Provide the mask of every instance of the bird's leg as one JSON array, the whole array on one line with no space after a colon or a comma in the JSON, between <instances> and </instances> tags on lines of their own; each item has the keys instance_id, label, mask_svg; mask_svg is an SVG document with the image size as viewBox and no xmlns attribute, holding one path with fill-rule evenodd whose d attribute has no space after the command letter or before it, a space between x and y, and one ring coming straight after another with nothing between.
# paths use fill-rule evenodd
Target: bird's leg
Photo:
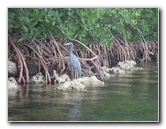
<instances>
[{"instance_id":1,"label":"bird's leg","mask_svg":"<svg viewBox=\"0 0 166 129\"><path fill-rule=\"evenodd\" d=\"M78 74L79 73L75 72L75 79L78 79Z\"/></svg>"},{"instance_id":2,"label":"bird's leg","mask_svg":"<svg viewBox=\"0 0 166 129\"><path fill-rule=\"evenodd\" d=\"M71 74L72 80L75 79L75 72L72 67Z\"/></svg>"},{"instance_id":3,"label":"bird's leg","mask_svg":"<svg viewBox=\"0 0 166 129\"><path fill-rule=\"evenodd\" d=\"M75 73L75 80L76 78L76 71Z\"/></svg>"},{"instance_id":4,"label":"bird's leg","mask_svg":"<svg viewBox=\"0 0 166 129\"><path fill-rule=\"evenodd\" d=\"M78 80L78 74L77 72L76 77Z\"/></svg>"}]
</instances>

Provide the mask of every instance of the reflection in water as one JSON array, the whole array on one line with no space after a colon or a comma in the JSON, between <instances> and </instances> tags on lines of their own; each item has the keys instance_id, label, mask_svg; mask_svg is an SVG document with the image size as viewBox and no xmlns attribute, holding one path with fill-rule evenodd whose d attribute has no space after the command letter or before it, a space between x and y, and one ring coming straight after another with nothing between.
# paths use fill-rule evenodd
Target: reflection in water
<instances>
[{"instance_id":1,"label":"reflection in water","mask_svg":"<svg viewBox=\"0 0 166 129\"><path fill-rule=\"evenodd\" d=\"M81 108L81 102L76 102L74 106L70 109L69 114L70 119L71 118L70 120L74 121L72 120L77 120L79 118L81 111L80 112Z\"/></svg>"},{"instance_id":2,"label":"reflection in water","mask_svg":"<svg viewBox=\"0 0 166 129\"><path fill-rule=\"evenodd\" d=\"M99 87L88 87L87 91L81 92L71 91L67 91L63 92L54 90L55 86L37 85L24 85L20 86L17 90L11 94L8 94L8 107L9 121L157 121L158 119L158 71L157 66L154 62L149 64L145 65L146 69L139 71L130 71L123 74L118 74L112 77L105 82L105 86Z\"/></svg>"}]
</instances>

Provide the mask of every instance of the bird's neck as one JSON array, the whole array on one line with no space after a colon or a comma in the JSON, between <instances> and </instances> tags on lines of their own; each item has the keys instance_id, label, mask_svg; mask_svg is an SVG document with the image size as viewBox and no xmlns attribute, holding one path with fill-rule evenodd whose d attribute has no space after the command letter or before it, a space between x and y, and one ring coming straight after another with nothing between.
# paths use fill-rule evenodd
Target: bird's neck
<instances>
[{"instance_id":1,"label":"bird's neck","mask_svg":"<svg viewBox=\"0 0 166 129\"><path fill-rule=\"evenodd\" d=\"M71 45L70 48L70 53L73 53L73 45Z\"/></svg>"},{"instance_id":2,"label":"bird's neck","mask_svg":"<svg viewBox=\"0 0 166 129\"><path fill-rule=\"evenodd\" d=\"M70 56L72 56L74 54L72 50L70 50Z\"/></svg>"}]
</instances>

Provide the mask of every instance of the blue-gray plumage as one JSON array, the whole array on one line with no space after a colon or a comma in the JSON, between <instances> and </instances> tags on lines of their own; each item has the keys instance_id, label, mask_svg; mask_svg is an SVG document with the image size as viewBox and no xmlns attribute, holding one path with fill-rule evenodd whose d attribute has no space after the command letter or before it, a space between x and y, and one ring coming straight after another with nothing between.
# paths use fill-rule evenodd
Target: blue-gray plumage
<instances>
[{"instance_id":1,"label":"blue-gray plumage","mask_svg":"<svg viewBox=\"0 0 166 129\"><path fill-rule=\"evenodd\" d=\"M69 45L70 47L70 63L71 65L77 73L81 76L82 72L81 67L81 65L77 57L76 56L75 54L74 56L73 49L74 46L72 42L70 42L63 45Z\"/></svg>"}]
</instances>

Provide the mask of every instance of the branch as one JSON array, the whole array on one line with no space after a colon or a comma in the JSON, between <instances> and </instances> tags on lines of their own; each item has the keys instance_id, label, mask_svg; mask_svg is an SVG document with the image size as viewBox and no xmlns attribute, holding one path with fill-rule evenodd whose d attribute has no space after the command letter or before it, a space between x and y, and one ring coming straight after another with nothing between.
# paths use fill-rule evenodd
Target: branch
<instances>
[{"instance_id":1,"label":"branch","mask_svg":"<svg viewBox=\"0 0 166 129\"><path fill-rule=\"evenodd\" d=\"M94 52L81 42L75 39L71 39L74 41L75 41L83 46L91 52L95 57L89 59L81 58L78 59L82 59L86 61L91 61L97 58L98 57Z\"/></svg>"}]
</instances>

